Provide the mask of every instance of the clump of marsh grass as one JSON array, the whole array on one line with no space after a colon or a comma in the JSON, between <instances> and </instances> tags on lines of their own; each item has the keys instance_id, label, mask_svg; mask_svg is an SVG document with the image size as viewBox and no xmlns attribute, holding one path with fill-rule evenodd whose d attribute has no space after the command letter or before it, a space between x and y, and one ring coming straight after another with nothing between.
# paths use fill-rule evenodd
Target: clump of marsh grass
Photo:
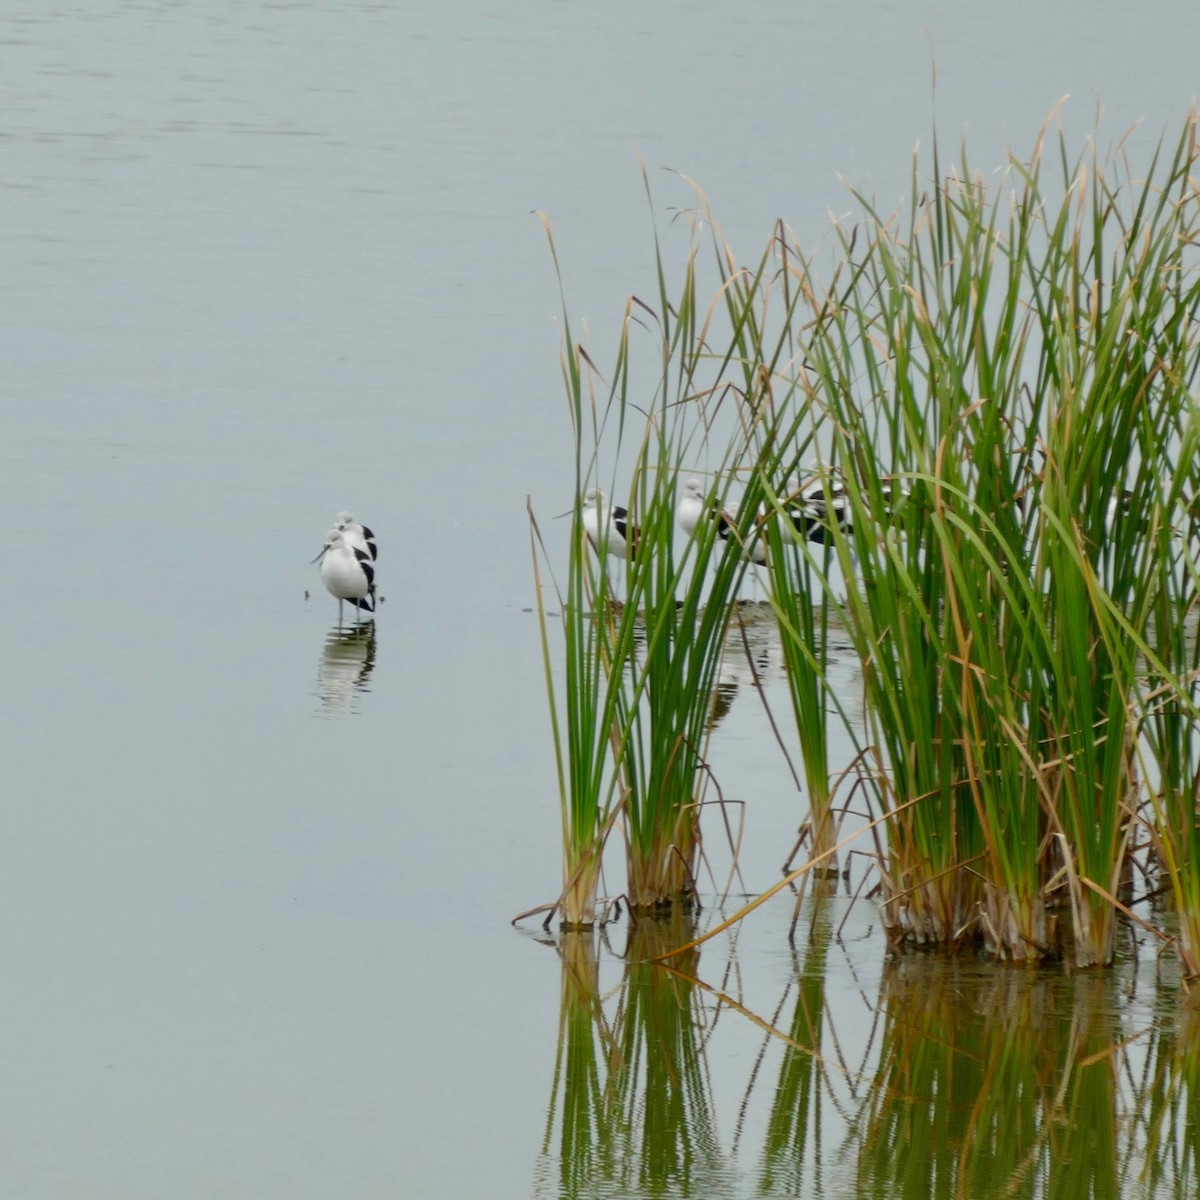
<instances>
[{"instance_id":1,"label":"clump of marsh grass","mask_svg":"<svg viewBox=\"0 0 1200 1200\"><path fill-rule=\"evenodd\" d=\"M569 342L563 369L574 432L577 497L592 493L599 458L632 459L628 489L608 489L623 501L637 538L630 537L622 567L623 592L610 556L592 553L584 525L584 500L576 504L566 593L560 596L566 655L561 721L548 627L543 607L541 629L562 800L564 836L564 889L557 906L566 927L583 927L595 920L595 895L605 845L618 823L625 844L626 899L639 914L694 904L701 842L700 814L710 770L706 761L710 703L739 586L749 566L744 550L751 516L725 529L706 519L677 555L675 513L681 471L691 452L707 441L719 408L735 409L723 464L741 461L738 448L755 421L755 399L738 386L739 360L731 353L713 359L708 343L710 326L722 312L723 297L703 311L698 307L694 251L678 295L668 296L661 256L658 262L660 291L655 304L629 301L611 376L605 380L582 348ZM634 331L647 329L658 365L646 404L636 402L630 389ZM713 505L725 506L735 471L720 471ZM745 309L756 303L761 280L742 290L738 301Z\"/></svg>"},{"instance_id":2,"label":"clump of marsh grass","mask_svg":"<svg viewBox=\"0 0 1200 1200\"><path fill-rule=\"evenodd\" d=\"M860 195L861 224L836 233L835 265L825 282L780 226L757 265L743 269L713 226L717 286L711 303L701 304L694 239L681 288L672 295L658 247L656 300L631 300L609 376L569 339L563 364L574 432L577 494L594 488L601 460L624 464L628 484L613 487L642 533L614 585L614 562L589 552L578 503L563 613L566 654L562 728L555 722L564 815L564 921L588 923L605 842L618 827L624 837L628 901L641 913L694 901L713 694L740 587L753 561L762 563L780 632L809 800L810 853L825 861L835 843L827 723L839 718L859 747L860 774L886 830L879 859L884 919L893 943L982 948L995 957L1027 962L1060 956L1079 967L1111 962L1119 920L1129 911L1131 862L1158 869L1180 912L1179 946L1189 978L1200 972L1196 605L1200 287L1196 115L1174 147L1161 147L1141 179L1121 157L1049 155L1044 131L1029 161L1014 161L999 188L933 155L934 185L922 191L914 159L912 203L902 216L884 218ZM859 732L827 684L829 630L844 627L862 663L866 722ZM712 514L681 541L672 519L683 479L699 475ZM632 364L644 333L655 355L649 383ZM548 683L556 713L549 635L542 619Z\"/></svg>"},{"instance_id":3,"label":"clump of marsh grass","mask_svg":"<svg viewBox=\"0 0 1200 1200\"><path fill-rule=\"evenodd\" d=\"M808 810L797 846L783 867L786 874L798 848L807 843L811 857L821 859L820 875L835 875L838 826L834 818L828 748L829 714L839 711L853 740L852 724L826 682L831 624L837 613L830 582L835 565L847 570L853 556L829 506L823 522L809 505L801 514L797 492L825 484L828 501L831 471L800 473L808 455L821 452L822 409L805 373L794 369L805 353L798 318L811 293L793 278L783 226L778 226L764 254L752 271L740 268L710 214L714 250L732 338L730 353L742 372L741 436L735 448L742 458L734 469L747 482L735 518L734 540L764 569L771 608L778 623L787 683L799 744Z\"/></svg>"},{"instance_id":4,"label":"clump of marsh grass","mask_svg":"<svg viewBox=\"0 0 1200 1200\"><path fill-rule=\"evenodd\" d=\"M814 306L804 372L828 419L844 474L859 569L847 575L845 620L864 663L871 737L881 764L874 780L882 809L920 798L887 832L884 913L895 940L947 945L977 940L1001 958L1034 959L1065 952L1080 966L1109 961L1139 792L1133 708L1143 672L1139 648L1162 587L1154 558L1168 542L1166 498L1178 495L1176 455L1193 403L1187 385L1196 370L1197 291L1191 251L1196 217L1193 121L1159 181L1107 180L1095 155L1063 164L1056 203L1041 182L1042 156L1014 166L1011 191L992 193L962 165L930 191L916 187L905 230L872 214L865 230L842 240L846 268ZM1056 924L1059 907L1068 913L1069 932Z\"/></svg>"}]
</instances>

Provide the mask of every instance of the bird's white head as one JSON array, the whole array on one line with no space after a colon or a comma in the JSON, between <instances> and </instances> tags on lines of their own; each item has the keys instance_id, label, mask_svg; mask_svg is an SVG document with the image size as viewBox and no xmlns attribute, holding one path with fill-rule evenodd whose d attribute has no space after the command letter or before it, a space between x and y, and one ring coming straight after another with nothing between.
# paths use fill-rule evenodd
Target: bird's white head
<instances>
[{"instance_id":1,"label":"bird's white head","mask_svg":"<svg viewBox=\"0 0 1200 1200\"><path fill-rule=\"evenodd\" d=\"M321 551L312 562L315 563L320 561L330 549L343 544L345 539L341 531L337 529L333 529L326 534L323 547Z\"/></svg>"}]
</instances>

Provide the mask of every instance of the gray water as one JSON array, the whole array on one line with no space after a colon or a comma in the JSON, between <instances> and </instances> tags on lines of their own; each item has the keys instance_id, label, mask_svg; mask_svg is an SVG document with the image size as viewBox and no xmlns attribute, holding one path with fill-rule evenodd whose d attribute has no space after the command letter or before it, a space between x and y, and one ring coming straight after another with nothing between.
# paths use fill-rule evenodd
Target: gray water
<instances>
[{"instance_id":1,"label":"gray water","mask_svg":"<svg viewBox=\"0 0 1200 1200\"><path fill-rule=\"evenodd\" d=\"M653 288L651 220L667 231L667 255L686 245L669 220L701 183L734 246L756 257L779 217L814 247L849 201L839 175L898 204L915 142L967 136L973 164L1002 167L1006 144L1026 153L1052 104L1070 92L1063 119L1082 144L1099 105L1113 133L1144 119L1135 150L1184 117L1195 88L1196 7L1188 0L1133 11L1114 4L1013 5L577 4L146 3L10 4L0 28L0 486L10 548L0 582L6 692L0 847L0 1123L6 1195L28 1197L520 1197L535 1189L551 1090L561 970L553 950L508 928L509 916L557 892L557 806L532 597L525 495L550 514L569 506L573 475L558 365L562 319L540 211L552 222L573 321L608 345L628 292ZM730 793L752 801L743 866L750 891L772 882L801 806L754 702L741 696L718 735ZM309 563L335 513L346 507L378 532L382 595L373 640L336 641L336 609ZM869 995L883 952L863 914L861 951L830 982L837 994ZM792 970L780 941L754 935L739 968L771 989ZM744 1062L737 1043L712 1052L732 1072ZM547 524L552 553L562 554L567 530ZM637 156L644 156L655 195L648 207Z\"/></svg>"}]
</instances>

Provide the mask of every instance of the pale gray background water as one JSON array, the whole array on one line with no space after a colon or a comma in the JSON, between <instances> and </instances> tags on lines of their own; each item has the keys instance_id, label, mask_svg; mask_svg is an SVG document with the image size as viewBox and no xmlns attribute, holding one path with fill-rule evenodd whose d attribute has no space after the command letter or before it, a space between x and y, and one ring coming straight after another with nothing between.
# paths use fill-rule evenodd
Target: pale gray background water
<instances>
[{"instance_id":1,"label":"pale gray background water","mask_svg":"<svg viewBox=\"0 0 1200 1200\"><path fill-rule=\"evenodd\" d=\"M627 293L652 288L650 222L636 155L648 162L660 226L692 194L666 167L701 182L735 247L754 258L780 216L814 247L848 201L839 174L898 203L908 184L911 147L936 125L949 149L966 133L974 165L1000 168L1007 143L1024 153L1058 97L1081 144L1099 104L1114 135L1141 118L1149 139L1183 119L1194 92L1200 12L1191 0L1157 4L908 5L465 3L455 5L147 3L8 4L0 28L0 483L10 546L0 584L6 688L0 851L0 1141L5 1195L28 1197L516 1197L530 1194L548 1100L560 986L554 953L507 928L510 914L554 894L558 822L534 622L524 495L552 514L570 504L569 431L558 372L558 293L536 208L552 218L573 315L610 335ZM373 670L359 693L323 655L335 609L308 563L335 513L347 506L378 531L382 592ZM733 791L755 801L745 859L751 887L770 882L797 806L751 705L721 730ZM783 987L788 957L764 944L742 967ZM863 950L863 972L876 972L879 942Z\"/></svg>"}]
</instances>

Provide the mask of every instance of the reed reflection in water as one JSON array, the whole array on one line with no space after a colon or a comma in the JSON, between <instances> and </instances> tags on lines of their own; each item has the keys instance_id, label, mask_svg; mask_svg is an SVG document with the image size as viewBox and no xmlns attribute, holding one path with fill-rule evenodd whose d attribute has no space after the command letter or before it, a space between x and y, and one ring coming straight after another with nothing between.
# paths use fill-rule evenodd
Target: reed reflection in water
<instances>
[{"instance_id":1,"label":"reed reflection in water","mask_svg":"<svg viewBox=\"0 0 1200 1200\"><path fill-rule=\"evenodd\" d=\"M682 955L672 971L648 960L694 937L696 927L686 913L659 921L643 921L629 927L621 977L614 989L601 991L597 937L590 933L564 934L558 946L562 964L562 999L554 1080L535 1192L538 1197L633 1196L651 1195L724 1197L738 1195L736 1177L718 1142L715 1102L705 1052L713 1017L692 977L698 965L699 950Z\"/></svg>"},{"instance_id":2,"label":"reed reflection in water","mask_svg":"<svg viewBox=\"0 0 1200 1200\"><path fill-rule=\"evenodd\" d=\"M1135 976L1120 972L1064 976L1053 970L997 970L993 964L904 955L888 963L880 986L880 1047L873 1075L850 1122L845 1145L854 1158L854 1194L864 1197L1064 1197L1195 1196L1200 1182L1196 1169L1197 1050L1182 1030L1167 1029L1143 1003L1129 1003ZM1174 1004L1180 994L1176 984L1143 980L1159 1004Z\"/></svg>"},{"instance_id":3,"label":"reed reflection in water","mask_svg":"<svg viewBox=\"0 0 1200 1200\"><path fill-rule=\"evenodd\" d=\"M1195 1017L1183 1013L1175 1026L1155 1015L1176 1005L1179 984L1136 969L1067 976L1053 970L997 970L993 964L910 955L886 963L874 1000L861 991L862 1014L847 1006L846 957L836 939L842 909L827 896L806 900L804 928L783 994L756 1000L742 991L733 943L707 944L709 982L701 977L701 950L692 948L665 966L648 961L695 936L687 917L637 925L618 959L602 934L570 934L557 942L563 974L555 1073L533 1193L540 1197L789 1197L819 1195L925 1200L931 1195L987 1200L992 1197L1192 1197L1200 1190L1200 1042ZM746 1063L741 1086L715 1086L710 1061ZM747 1056L735 1047L748 1031L762 1038L760 1054Z\"/></svg>"},{"instance_id":4,"label":"reed reflection in water","mask_svg":"<svg viewBox=\"0 0 1200 1200\"><path fill-rule=\"evenodd\" d=\"M770 1107L757 1179L759 1196L794 1196L825 1193L827 1186L824 1142L821 1135L830 1118L831 1100L833 1121L852 1099L855 1074L838 1061L827 1062L824 1053L827 1029L833 1025L826 998L828 951L832 930L829 905L821 901L834 887L829 879L814 884L821 894L811 906L807 935L793 951L793 980L774 1013L776 1022L785 1011L791 989L796 992L775 1083L774 1099ZM753 1076L748 1089L748 1097L754 1088ZM835 1099L849 1087L849 1095Z\"/></svg>"},{"instance_id":5,"label":"reed reflection in water","mask_svg":"<svg viewBox=\"0 0 1200 1200\"><path fill-rule=\"evenodd\" d=\"M334 626L328 631L318 663L318 694L321 704L320 715L334 716L356 711L358 697L370 691L367 681L375 665L377 643L375 622L371 620L350 628Z\"/></svg>"}]
</instances>

